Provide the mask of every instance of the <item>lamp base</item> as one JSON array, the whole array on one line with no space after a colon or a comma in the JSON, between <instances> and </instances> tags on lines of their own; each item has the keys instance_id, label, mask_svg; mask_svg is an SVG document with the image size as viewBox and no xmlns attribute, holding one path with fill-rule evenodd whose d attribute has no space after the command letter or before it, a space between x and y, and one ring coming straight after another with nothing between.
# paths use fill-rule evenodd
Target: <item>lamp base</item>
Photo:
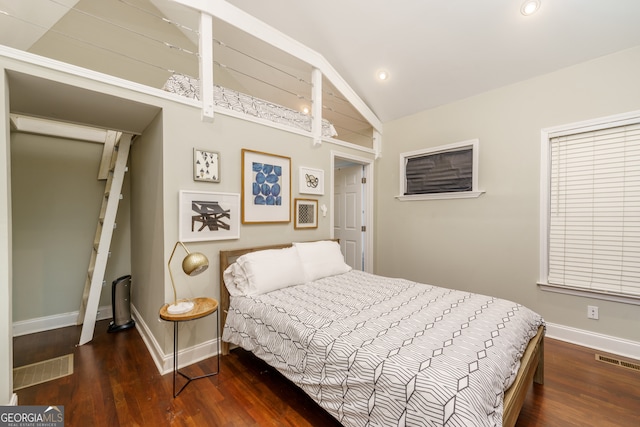
<instances>
[{"instance_id":1,"label":"lamp base","mask_svg":"<svg viewBox=\"0 0 640 427\"><path fill-rule=\"evenodd\" d=\"M166 311L170 314L181 314L186 313L190 311L194 308L194 303L191 301L180 301L175 303L168 306Z\"/></svg>"}]
</instances>

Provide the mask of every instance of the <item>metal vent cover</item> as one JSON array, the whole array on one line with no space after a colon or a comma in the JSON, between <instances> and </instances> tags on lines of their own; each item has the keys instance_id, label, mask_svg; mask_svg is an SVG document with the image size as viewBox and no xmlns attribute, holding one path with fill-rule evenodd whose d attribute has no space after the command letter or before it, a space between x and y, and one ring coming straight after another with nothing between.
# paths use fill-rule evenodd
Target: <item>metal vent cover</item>
<instances>
[{"instance_id":1,"label":"metal vent cover","mask_svg":"<svg viewBox=\"0 0 640 427\"><path fill-rule=\"evenodd\" d=\"M621 360L613 357L596 354L595 356L596 360L610 364L623 367L625 368L634 370L640 372L640 364Z\"/></svg>"}]
</instances>

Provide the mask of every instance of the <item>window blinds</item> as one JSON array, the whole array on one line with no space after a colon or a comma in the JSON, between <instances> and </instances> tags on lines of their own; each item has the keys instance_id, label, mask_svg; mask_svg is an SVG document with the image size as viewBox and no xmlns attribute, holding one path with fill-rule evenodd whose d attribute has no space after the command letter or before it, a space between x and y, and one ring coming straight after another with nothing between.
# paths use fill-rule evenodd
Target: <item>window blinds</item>
<instances>
[{"instance_id":1,"label":"window blinds","mask_svg":"<svg viewBox=\"0 0 640 427\"><path fill-rule=\"evenodd\" d=\"M405 165L406 185L405 195L455 192L472 191L473 163L473 148L448 151L439 153L429 154L408 158Z\"/></svg>"},{"instance_id":2,"label":"window blinds","mask_svg":"<svg viewBox=\"0 0 640 427\"><path fill-rule=\"evenodd\" d=\"M550 140L551 165L549 227L549 263L548 284L616 294L640 296L640 123L628 125L555 137Z\"/></svg>"}]
</instances>

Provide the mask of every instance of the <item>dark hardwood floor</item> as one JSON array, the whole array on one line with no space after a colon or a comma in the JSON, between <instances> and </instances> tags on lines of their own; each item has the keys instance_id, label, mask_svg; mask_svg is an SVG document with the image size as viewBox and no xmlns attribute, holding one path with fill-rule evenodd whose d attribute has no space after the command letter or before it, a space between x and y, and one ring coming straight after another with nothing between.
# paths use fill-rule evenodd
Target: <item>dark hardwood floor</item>
<instances>
[{"instance_id":1,"label":"dark hardwood floor","mask_svg":"<svg viewBox=\"0 0 640 427\"><path fill-rule=\"evenodd\" d=\"M337 422L282 376L243 350L234 350L230 356L221 357L221 375L192 382L176 399L172 398L172 374L160 376L136 328L112 334L106 333L108 321L97 323L94 341L81 347L75 348L80 332L80 327L72 327L14 338L14 365L21 366L74 352L74 375L17 391L19 405L65 405L65 426L329 426L340 426ZM517 423L517 427L538 426L640 426L640 372L596 361L593 350L546 338L545 349L545 385L532 385ZM188 367L184 370L194 375L215 370L215 357Z\"/></svg>"}]
</instances>

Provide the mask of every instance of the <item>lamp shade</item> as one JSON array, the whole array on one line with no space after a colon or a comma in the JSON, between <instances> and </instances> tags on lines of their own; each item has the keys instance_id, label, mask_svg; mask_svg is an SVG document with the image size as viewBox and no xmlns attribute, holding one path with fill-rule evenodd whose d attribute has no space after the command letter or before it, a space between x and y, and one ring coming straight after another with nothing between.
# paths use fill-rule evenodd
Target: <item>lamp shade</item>
<instances>
[{"instance_id":1,"label":"lamp shade","mask_svg":"<svg viewBox=\"0 0 640 427\"><path fill-rule=\"evenodd\" d=\"M199 274L205 271L209 266L207 257L203 254L199 252L191 252L183 259L182 266L183 270L186 274L190 276L194 276Z\"/></svg>"}]
</instances>

